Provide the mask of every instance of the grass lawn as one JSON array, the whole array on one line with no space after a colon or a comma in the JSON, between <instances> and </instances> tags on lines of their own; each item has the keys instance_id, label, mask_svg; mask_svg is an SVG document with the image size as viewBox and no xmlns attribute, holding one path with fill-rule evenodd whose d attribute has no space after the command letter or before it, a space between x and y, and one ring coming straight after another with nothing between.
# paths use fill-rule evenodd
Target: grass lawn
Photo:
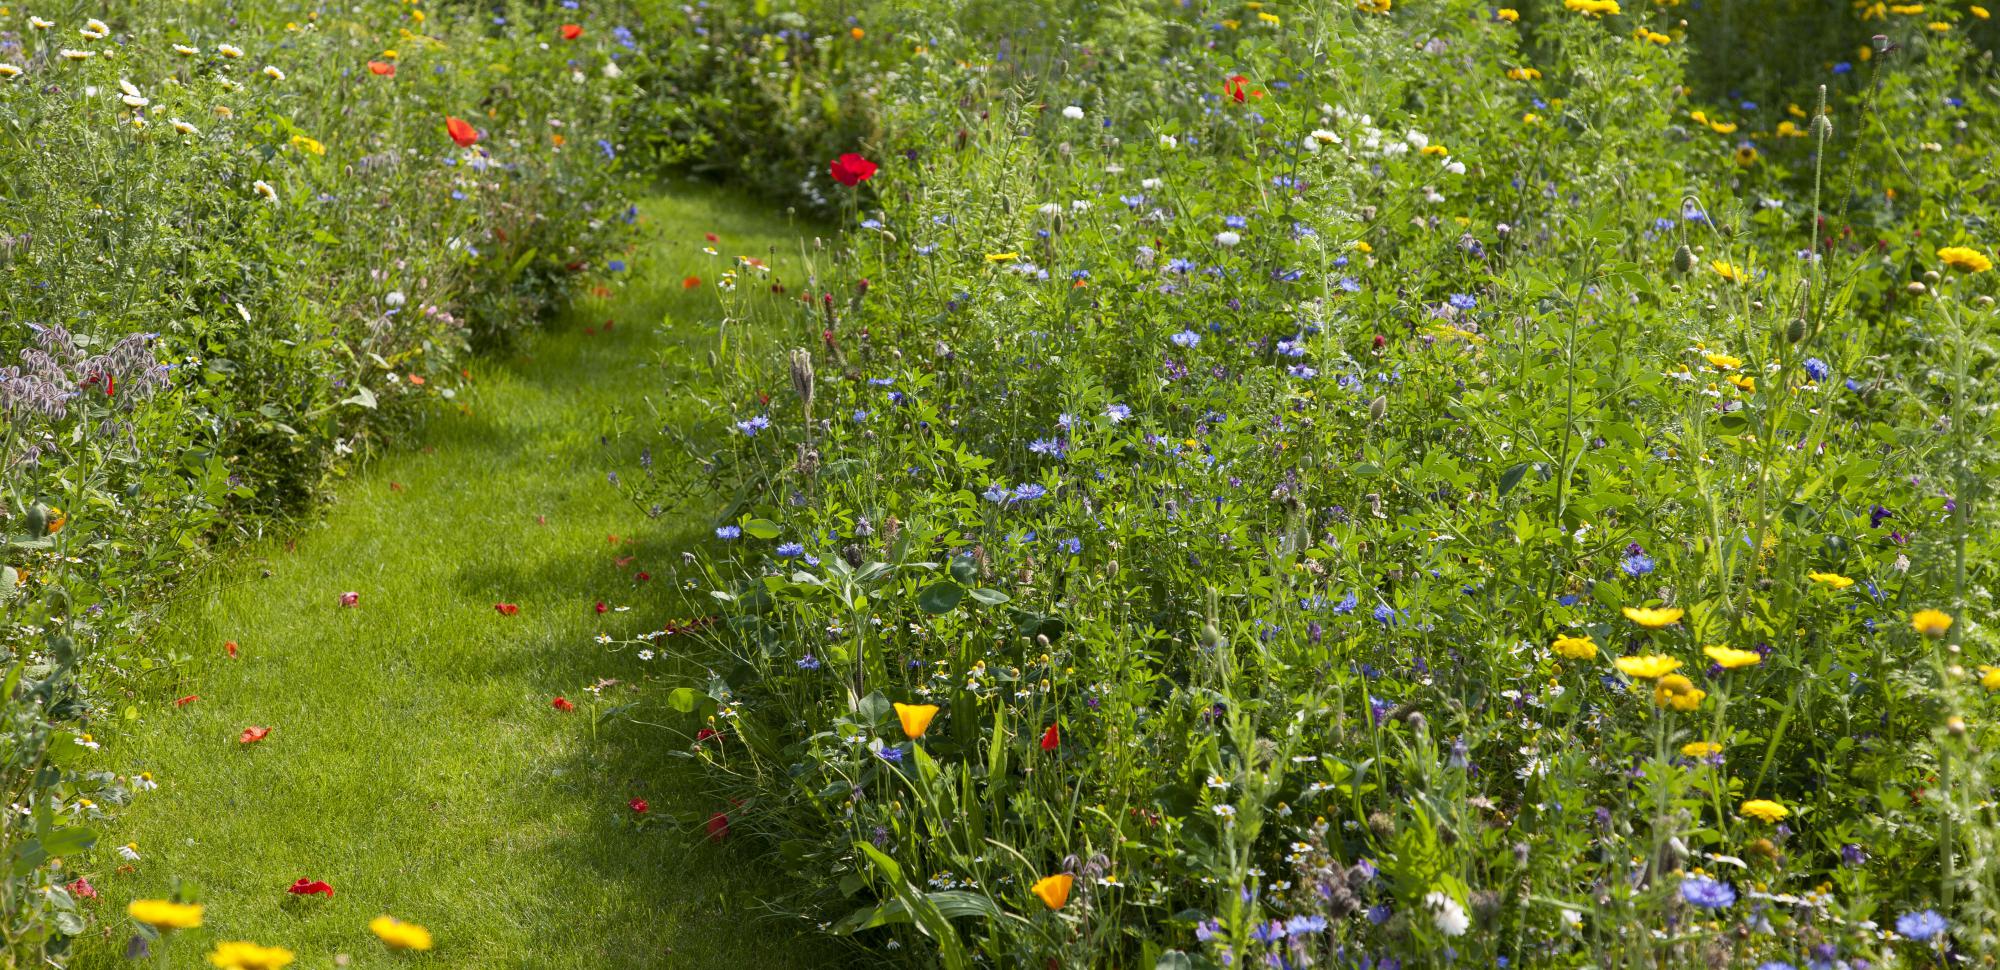
<instances>
[{"instance_id":1,"label":"grass lawn","mask_svg":"<svg viewBox=\"0 0 2000 970\"><path fill-rule=\"evenodd\" d=\"M596 699L585 688L606 677L630 683L650 665L592 642L595 633L654 630L679 614L668 581L639 582L643 569L660 576L709 525L705 502L651 520L606 482L603 437L632 422L673 424L681 415L654 411L678 368L704 366L716 313L712 288L682 290L685 275L715 276L739 252L796 272L799 229L754 201L676 183L642 207L652 229L611 299L586 299L553 330L475 367L459 408L443 406L407 449L370 464L345 483L325 520L292 535L239 550L181 590L154 644L157 654L186 651L199 659L137 700L142 713L106 762L152 773L161 788L141 797L105 840L136 843L141 862L92 875L104 913L119 914L131 898L165 896L175 876L192 881L207 909L204 926L170 941L172 967L198 967L215 941L245 939L296 950L296 967L426 965L461 967L782 967L826 965L832 957L796 924L759 919L760 867L747 845L702 839L701 820L713 811L669 732L613 718L594 730L592 711L614 704L623 682ZM366 928L382 912L429 927L437 942L430 954L394 957ZM110 914L108 936L86 942L84 967L119 966L130 923ZM292 898L285 889L301 877L331 883L335 897ZM631 798L650 802L649 827L634 828ZM717 233L723 258L702 253L706 232ZM238 741L249 726L271 729L259 744ZM578 704L570 714L551 707L558 694ZM336 604L346 590L360 594L356 608ZM596 613L596 600L631 611Z\"/></svg>"}]
</instances>

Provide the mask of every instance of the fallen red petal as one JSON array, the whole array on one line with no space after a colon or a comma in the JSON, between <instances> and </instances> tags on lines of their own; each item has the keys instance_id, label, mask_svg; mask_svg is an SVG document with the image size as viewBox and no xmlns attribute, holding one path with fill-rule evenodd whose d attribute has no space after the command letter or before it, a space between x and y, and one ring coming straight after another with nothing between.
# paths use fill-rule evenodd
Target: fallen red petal
<instances>
[{"instance_id":1,"label":"fallen red petal","mask_svg":"<svg viewBox=\"0 0 2000 970\"><path fill-rule=\"evenodd\" d=\"M287 889L288 893L295 895L321 895L330 898L334 895L334 889L326 882L302 877Z\"/></svg>"},{"instance_id":2,"label":"fallen red petal","mask_svg":"<svg viewBox=\"0 0 2000 970\"><path fill-rule=\"evenodd\" d=\"M259 742L265 739L271 732L270 728L258 726L246 727L238 739L241 744L249 744Z\"/></svg>"},{"instance_id":3,"label":"fallen red petal","mask_svg":"<svg viewBox=\"0 0 2000 970\"><path fill-rule=\"evenodd\" d=\"M199 694L191 694L179 698L174 701L175 707L183 707L199 699Z\"/></svg>"}]
</instances>

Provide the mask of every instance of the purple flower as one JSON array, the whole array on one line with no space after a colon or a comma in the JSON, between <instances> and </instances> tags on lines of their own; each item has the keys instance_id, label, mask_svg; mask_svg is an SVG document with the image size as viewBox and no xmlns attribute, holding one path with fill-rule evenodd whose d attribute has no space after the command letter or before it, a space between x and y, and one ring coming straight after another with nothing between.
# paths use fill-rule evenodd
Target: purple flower
<instances>
[{"instance_id":1,"label":"purple flower","mask_svg":"<svg viewBox=\"0 0 2000 970\"><path fill-rule=\"evenodd\" d=\"M1692 876L1681 881L1680 893L1684 900L1696 906L1708 909L1720 909L1729 907L1735 903L1737 898L1735 891L1727 884L1705 876Z\"/></svg>"},{"instance_id":2,"label":"purple flower","mask_svg":"<svg viewBox=\"0 0 2000 970\"><path fill-rule=\"evenodd\" d=\"M1926 942L1944 934L1948 928L1948 923L1936 910L1927 909L1901 915L1896 922L1897 932L1913 941Z\"/></svg>"}]
</instances>

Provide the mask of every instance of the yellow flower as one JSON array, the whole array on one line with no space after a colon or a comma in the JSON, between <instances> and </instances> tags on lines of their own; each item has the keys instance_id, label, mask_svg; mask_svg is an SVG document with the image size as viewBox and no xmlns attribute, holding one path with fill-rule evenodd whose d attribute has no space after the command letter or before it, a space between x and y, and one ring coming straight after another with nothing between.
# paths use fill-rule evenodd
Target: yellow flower
<instances>
[{"instance_id":1,"label":"yellow flower","mask_svg":"<svg viewBox=\"0 0 2000 970\"><path fill-rule=\"evenodd\" d=\"M209 962L222 970L278 970L291 964L296 957L292 951L279 947L263 947L253 942L241 941L219 942L208 958Z\"/></svg>"},{"instance_id":2,"label":"yellow flower","mask_svg":"<svg viewBox=\"0 0 2000 970\"><path fill-rule=\"evenodd\" d=\"M1618 14L1622 11L1616 0L1564 0L1564 7L1569 10L1581 13L1590 16L1601 16L1607 14Z\"/></svg>"},{"instance_id":3,"label":"yellow flower","mask_svg":"<svg viewBox=\"0 0 2000 970\"><path fill-rule=\"evenodd\" d=\"M1757 652L1737 649L1726 646L1712 645L1703 648L1703 653L1721 667L1731 670L1759 664L1763 658Z\"/></svg>"},{"instance_id":4,"label":"yellow flower","mask_svg":"<svg viewBox=\"0 0 2000 970\"><path fill-rule=\"evenodd\" d=\"M10 79L20 76L24 73L23 69L14 64L0 63L0 75Z\"/></svg>"},{"instance_id":5,"label":"yellow flower","mask_svg":"<svg viewBox=\"0 0 2000 970\"><path fill-rule=\"evenodd\" d=\"M1980 681L1981 686L1990 691L2000 691L2000 666L1986 665L1981 665L1980 670L1982 675Z\"/></svg>"},{"instance_id":6,"label":"yellow flower","mask_svg":"<svg viewBox=\"0 0 2000 970\"><path fill-rule=\"evenodd\" d=\"M1705 696L1705 691L1695 687L1687 677L1677 674L1670 674L1661 678L1656 682L1655 693L1655 702L1658 707L1669 707L1681 711L1692 711L1697 709Z\"/></svg>"},{"instance_id":7,"label":"yellow flower","mask_svg":"<svg viewBox=\"0 0 2000 970\"><path fill-rule=\"evenodd\" d=\"M1281 17L1267 12L1260 12L1257 14L1259 21L1278 27L1281 23Z\"/></svg>"},{"instance_id":8,"label":"yellow flower","mask_svg":"<svg viewBox=\"0 0 2000 970\"><path fill-rule=\"evenodd\" d=\"M194 56L200 53L199 49L192 46L181 44L175 44L172 48L175 53L181 56L186 57Z\"/></svg>"},{"instance_id":9,"label":"yellow flower","mask_svg":"<svg viewBox=\"0 0 2000 970\"><path fill-rule=\"evenodd\" d=\"M1755 393L1755 378L1743 375L1730 375L1727 380L1734 386L1745 393Z\"/></svg>"},{"instance_id":10,"label":"yellow flower","mask_svg":"<svg viewBox=\"0 0 2000 970\"><path fill-rule=\"evenodd\" d=\"M1031 890L1051 911L1060 909L1067 903L1073 884L1073 877L1068 874L1055 874L1043 878L1034 883Z\"/></svg>"},{"instance_id":11,"label":"yellow flower","mask_svg":"<svg viewBox=\"0 0 2000 970\"><path fill-rule=\"evenodd\" d=\"M1680 661L1664 655L1621 656L1614 661L1616 668L1628 676L1640 679L1655 679L1667 675L1680 666Z\"/></svg>"},{"instance_id":12,"label":"yellow flower","mask_svg":"<svg viewBox=\"0 0 2000 970\"><path fill-rule=\"evenodd\" d=\"M1647 30L1642 30L1638 36L1641 39L1652 44L1664 46L1671 43L1671 36L1653 31Z\"/></svg>"},{"instance_id":13,"label":"yellow flower","mask_svg":"<svg viewBox=\"0 0 2000 970\"><path fill-rule=\"evenodd\" d=\"M1939 21L1934 21L1927 24L1927 28L1932 31L1941 33L1948 32L1952 29L1950 23Z\"/></svg>"},{"instance_id":14,"label":"yellow flower","mask_svg":"<svg viewBox=\"0 0 2000 970\"><path fill-rule=\"evenodd\" d=\"M141 899L132 901L127 908L128 913L133 919L162 931L194 928L201 926L203 907L199 905L182 904L160 899Z\"/></svg>"},{"instance_id":15,"label":"yellow flower","mask_svg":"<svg viewBox=\"0 0 2000 970\"><path fill-rule=\"evenodd\" d=\"M268 78L275 81L283 81L286 77L285 73L280 69L272 65L267 65L262 69L262 74Z\"/></svg>"},{"instance_id":16,"label":"yellow flower","mask_svg":"<svg viewBox=\"0 0 2000 970\"><path fill-rule=\"evenodd\" d=\"M227 44L222 44L217 46L217 52L224 57L234 59L242 57L244 52L239 48L233 45Z\"/></svg>"},{"instance_id":17,"label":"yellow flower","mask_svg":"<svg viewBox=\"0 0 2000 970\"><path fill-rule=\"evenodd\" d=\"M1364 13L1387 14L1392 8L1392 0L1356 0L1356 9Z\"/></svg>"},{"instance_id":18,"label":"yellow flower","mask_svg":"<svg viewBox=\"0 0 2000 970\"><path fill-rule=\"evenodd\" d=\"M1744 801L1738 810L1740 815L1770 823L1775 823L1782 820L1791 814L1789 809L1774 801L1759 799Z\"/></svg>"},{"instance_id":19,"label":"yellow flower","mask_svg":"<svg viewBox=\"0 0 2000 970\"><path fill-rule=\"evenodd\" d=\"M937 705L908 705L898 702L893 705L904 732L908 738L915 739L924 735L939 709Z\"/></svg>"},{"instance_id":20,"label":"yellow flower","mask_svg":"<svg viewBox=\"0 0 2000 970\"><path fill-rule=\"evenodd\" d=\"M1989 19L1990 15L1989 11L1984 7L1977 5L1973 5L1968 8L1969 12L1976 18L1982 20Z\"/></svg>"},{"instance_id":21,"label":"yellow flower","mask_svg":"<svg viewBox=\"0 0 2000 970\"><path fill-rule=\"evenodd\" d=\"M1624 607L1621 613L1629 620L1647 629L1660 629L1678 622L1684 614L1684 610L1680 608L1644 608Z\"/></svg>"},{"instance_id":22,"label":"yellow flower","mask_svg":"<svg viewBox=\"0 0 2000 970\"><path fill-rule=\"evenodd\" d=\"M989 262L998 262L1010 260L1018 260L1021 256L1016 252L1004 252L1000 253L986 254L985 259Z\"/></svg>"},{"instance_id":23,"label":"yellow flower","mask_svg":"<svg viewBox=\"0 0 2000 970\"><path fill-rule=\"evenodd\" d=\"M1372 246L1364 241L1357 241L1352 244L1352 249L1364 254L1369 254L1373 252Z\"/></svg>"},{"instance_id":24,"label":"yellow flower","mask_svg":"<svg viewBox=\"0 0 2000 970\"><path fill-rule=\"evenodd\" d=\"M1759 155L1757 150L1754 146L1746 145L1741 145L1733 152L1733 160L1738 166L1747 168L1752 166L1758 161Z\"/></svg>"},{"instance_id":25,"label":"yellow flower","mask_svg":"<svg viewBox=\"0 0 2000 970\"><path fill-rule=\"evenodd\" d=\"M1501 21L1509 23L1517 23L1519 19L1519 15L1518 11L1512 8L1501 8L1496 13L1496 18Z\"/></svg>"},{"instance_id":26,"label":"yellow flower","mask_svg":"<svg viewBox=\"0 0 2000 970\"><path fill-rule=\"evenodd\" d=\"M1686 743L1680 749L1681 755L1692 758L1707 758L1720 753L1723 749L1722 745L1713 742L1701 741Z\"/></svg>"},{"instance_id":27,"label":"yellow flower","mask_svg":"<svg viewBox=\"0 0 2000 970\"><path fill-rule=\"evenodd\" d=\"M1992 262L1987 256L1969 247L1955 246L1938 249L1937 255L1942 262L1950 268L1972 273L1983 272L1991 268Z\"/></svg>"},{"instance_id":28,"label":"yellow flower","mask_svg":"<svg viewBox=\"0 0 2000 970\"><path fill-rule=\"evenodd\" d=\"M1448 154L1448 151L1443 145L1427 145L1420 149L1421 154L1433 156L1443 156Z\"/></svg>"},{"instance_id":29,"label":"yellow flower","mask_svg":"<svg viewBox=\"0 0 2000 970\"><path fill-rule=\"evenodd\" d=\"M1937 609L1924 609L1913 614L1910 618L1913 629L1923 635L1935 639L1941 639L1946 635L1954 621L1952 616Z\"/></svg>"},{"instance_id":30,"label":"yellow flower","mask_svg":"<svg viewBox=\"0 0 2000 970\"><path fill-rule=\"evenodd\" d=\"M1896 14L1903 15L1910 15L1921 14L1925 9L1922 4L1900 4L1888 6L1889 11Z\"/></svg>"},{"instance_id":31,"label":"yellow flower","mask_svg":"<svg viewBox=\"0 0 2000 970\"><path fill-rule=\"evenodd\" d=\"M52 535L61 531L67 523L67 515L61 508L51 506L48 511L47 520L47 534Z\"/></svg>"},{"instance_id":32,"label":"yellow flower","mask_svg":"<svg viewBox=\"0 0 2000 970\"><path fill-rule=\"evenodd\" d=\"M1742 283L1747 281L1747 276L1743 270L1732 263L1721 260L1715 260L1710 263L1710 268L1729 282Z\"/></svg>"},{"instance_id":33,"label":"yellow flower","mask_svg":"<svg viewBox=\"0 0 2000 970\"><path fill-rule=\"evenodd\" d=\"M1796 103L1792 103L1787 106L1787 113L1796 118L1803 118L1807 117L1807 112Z\"/></svg>"},{"instance_id":34,"label":"yellow flower","mask_svg":"<svg viewBox=\"0 0 2000 970\"><path fill-rule=\"evenodd\" d=\"M1507 69L1506 75L1510 80L1527 81L1540 80L1543 76L1539 70L1531 67L1518 67Z\"/></svg>"},{"instance_id":35,"label":"yellow flower","mask_svg":"<svg viewBox=\"0 0 2000 970\"><path fill-rule=\"evenodd\" d=\"M1561 656L1576 660L1588 660L1594 658L1599 650L1591 637L1566 635L1557 638L1552 645L1552 649Z\"/></svg>"},{"instance_id":36,"label":"yellow flower","mask_svg":"<svg viewBox=\"0 0 2000 970\"><path fill-rule=\"evenodd\" d=\"M1776 126L1775 133L1777 137L1805 137L1807 133L1791 120L1783 120Z\"/></svg>"},{"instance_id":37,"label":"yellow flower","mask_svg":"<svg viewBox=\"0 0 2000 970\"><path fill-rule=\"evenodd\" d=\"M1711 121L1708 126L1715 132L1721 134L1734 134L1738 129L1737 123L1733 122Z\"/></svg>"},{"instance_id":38,"label":"yellow flower","mask_svg":"<svg viewBox=\"0 0 2000 970\"><path fill-rule=\"evenodd\" d=\"M1809 580L1826 585L1835 590L1843 590L1853 585L1854 581L1850 578L1832 573L1808 572L1807 576Z\"/></svg>"},{"instance_id":39,"label":"yellow flower","mask_svg":"<svg viewBox=\"0 0 2000 970\"><path fill-rule=\"evenodd\" d=\"M390 949L427 951L433 948L432 936L428 930L416 924L403 922L385 914L370 920L369 927Z\"/></svg>"},{"instance_id":40,"label":"yellow flower","mask_svg":"<svg viewBox=\"0 0 2000 970\"><path fill-rule=\"evenodd\" d=\"M323 156L326 152L325 146L317 140L305 135L294 135L290 141L292 146L317 156Z\"/></svg>"}]
</instances>

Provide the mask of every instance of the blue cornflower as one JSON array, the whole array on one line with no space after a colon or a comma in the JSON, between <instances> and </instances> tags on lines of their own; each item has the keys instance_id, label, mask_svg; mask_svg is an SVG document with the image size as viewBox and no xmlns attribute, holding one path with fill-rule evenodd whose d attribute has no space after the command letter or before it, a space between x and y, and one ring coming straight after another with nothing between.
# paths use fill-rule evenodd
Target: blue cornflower
<instances>
[{"instance_id":1,"label":"blue cornflower","mask_svg":"<svg viewBox=\"0 0 2000 970\"><path fill-rule=\"evenodd\" d=\"M810 671L815 671L820 669L822 665L820 660L813 655L809 653L799 659L796 664L799 669Z\"/></svg>"},{"instance_id":2,"label":"blue cornflower","mask_svg":"<svg viewBox=\"0 0 2000 970\"><path fill-rule=\"evenodd\" d=\"M1123 404L1112 404L1107 406L1105 413L1114 424L1130 418L1132 414L1131 408Z\"/></svg>"},{"instance_id":3,"label":"blue cornflower","mask_svg":"<svg viewBox=\"0 0 2000 970\"><path fill-rule=\"evenodd\" d=\"M607 262L607 269L611 272L624 272L626 269L626 263L621 260L614 259Z\"/></svg>"},{"instance_id":4,"label":"blue cornflower","mask_svg":"<svg viewBox=\"0 0 2000 970\"><path fill-rule=\"evenodd\" d=\"M1183 330L1170 338L1174 344L1183 348L1192 348L1198 346L1202 339L1199 334L1191 330Z\"/></svg>"},{"instance_id":5,"label":"blue cornflower","mask_svg":"<svg viewBox=\"0 0 2000 970\"><path fill-rule=\"evenodd\" d=\"M1274 942L1283 939L1287 933L1285 925L1273 919L1268 923L1259 925L1252 930L1251 935L1252 939L1264 943Z\"/></svg>"},{"instance_id":6,"label":"blue cornflower","mask_svg":"<svg viewBox=\"0 0 2000 970\"><path fill-rule=\"evenodd\" d=\"M1627 555L1620 563L1620 567L1627 575L1635 578L1644 576L1654 571L1655 563L1651 557L1641 552L1635 552Z\"/></svg>"},{"instance_id":7,"label":"blue cornflower","mask_svg":"<svg viewBox=\"0 0 2000 970\"><path fill-rule=\"evenodd\" d=\"M1756 970L1796 970L1795 966L1787 962L1774 960L1761 963L1757 966Z\"/></svg>"},{"instance_id":8,"label":"blue cornflower","mask_svg":"<svg viewBox=\"0 0 2000 970\"><path fill-rule=\"evenodd\" d=\"M904 756L903 751L898 747L882 747L876 751L877 756L883 761L894 764L900 764Z\"/></svg>"},{"instance_id":9,"label":"blue cornflower","mask_svg":"<svg viewBox=\"0 0 2000 970\"><path fill-rule=\"evenodd\" d=\"M1680 893L1684 900L1696 906L1708 909L1720 909L1729 907L1736 902L1737 896L1733 888L1726 883L1704 876L1693 876L1681 880Z\"/></svg>"},{"instance_id":10,"label":"blue cornflower","mask_svg":"<svg viewBox=\"0 0 2000 970\"><path fill-rule=\"evenodd\" d=\"M1836 63L1833 67L1833 72L1837 74L1845 74L1852 71L1852 66L1850 62L1843 61Z\"/></svg>"},{"instance_id":11,"label":"blue cornflower","mask_svg":"<svg viewBox=\"0 0 2000 970\"><path fill-rule=\"evenodd\" d=\"M724 525L715 529L715 534L718 538L726 540L733 540L741 537L742 532L739 526L731 525Z\"/></svg>"},{"instance_id":12,"label":"blue cornflower","mask_svg":"<svg viewBox=\"0 0 2000 970\"><path fill-rule=\"evenodd\" d=\"M797 542L788 542L778 546L775 551L778 556L785 558L797 557L804 555L804 548L802 544Z\"/></svg>"},{"instance_id":13,"label":"blue cornflower","mask_svg":"<svg viewBox=\"0 0 2000 970\"><path fill-rule=\"evenodd\" d=\"M1030 501L1044 496L1047 492L1046 487L1033 483L1019 485L1014 491L1015 498L1020 501Z\"/></svg>"},{"instance_id":14,"label":"blue cornflower","mask_svg":"<svg viewBox=\"0 0 2000 970\"><path fill-rule=\"evenodd\" d=\"M1082 544L1079 538L1072 537L1061 540L1058 544L1061 548L1072 556L1080 554L1082 548Z\"/></svg>"},{"instance_id":15,"label":"blue cornflower","mask_svg":"<svg viewBox=\"0 0 2000 970\"><path fill-rule=\"evenodd\" d=\"M1286 921L1285 927L1289 935L1297 936L1324 931L1329 926L1324 917L1316 915L1293 916Z\"/></svg>"},{"instance_id":16,"label":"blue cornflower","mask_svg":"<svg viewBox=\"0 0 2000 970\"><path fill-rule=\"evenodd\" d=\"M869 411L858 409L853 412L852 417L853 422L858 424L866 421L869 416Z\"/></svg>"},{"instance_id":17,"label":"blue cornflower","mask_svg":"<svg viewBox=\"0 0 2000 970\"><path fill-rule=\"evenodd\" d=\"M1948 928L1948 922L1935 910L1927 909L1901 915L1896 922L1897 932L1913 941L1926 942L1944 934Z\"/></svg>"},{"instance_id":18,"label":"blue cornflower","mask_svg":"<svg viewBox=\"0 0 2000 970\"><path fill-rule=\"evenodd\" d=\"M982 496L989 501L1005 505L1015 497L1013 491L1005 486L997 483L988 487Z\"/></svg>"},{"instance_id":19,"label":"blue cornflower","mask_svg":"<svg viewBox=\"0 0 2000 970\"><path fill-rule=\"evenodd\" d=\"M1028 449L1031 453L1058 458L1062 457L1065 452L1061 440L1050 438L1048 439L1036 439L1030 442Z\"/></svg>"},{"instance_id":20,"label":"blue cornflower","mask_svg":"<svg viewBox=\"0 0 2000 970\"><path fill-rule=\"evenodd\" d=\"M609 140L603 139L598 139L597 144L601 151L607 159L614 159L618 156L615 147Z\"/></svg>"},{"instance_id":21,"label":"blue cornflower","mask_svg":"<svg viewBox=\"0 0 2000 970\"><path fill-rule=\"evenodd\" d=\"M760 415L746 420L737 422L735 426L738 431L746 436L754 436L757 432L770 426L769 417Z\"/></svg>"},{"instance_id":22,"label":"blue cornflower","mask_svg":"<svg viewBox=\"0 0 2000 970\"><path fill-rule=\"evenodd\" d=\"M1460 310L1471 310L1477 306L1477 298L1469 294L1452 294L1449 298L1450 306Z\"/></svg>"},{"instance_id":23,"label":"blue cornflower","mask_svg":"<svg viewBox=\"0 0 2000 970\"><path fill-rule=\"evenodd\" d=\"M1373 611L1373 618L1378 621L1386 624L1394 618L1396 612L1393 608L1386 604L1378 604Z\"/></svg>"},{"instance_id":24,"label":"blue cornflower","mask_svg":"<svg viewBox=\"0 0 2000 970\"><path fill-rule=\"evenodd\" d=\"M1185 258L1176 258L1169 260L1165 268L1167 272L1183 274L1194 272L1198 267L1193 261Z\"/></svg>"},{"instance_id":25,"label":"blue cornflower","mask_svg":"<svg viewBox=\"0 0 2000 970\"><path fill-rule=\"evenodd\" d=\"M1826 362L1815 357L1809 357L1803 362L1803 366L1808 375L1815 381L1824 381L1830 374L1830 369Z\"/></svg>"},{"instance_id":26,"label":"blue cornflower","mask_svg":"<svg viewBox=\"0 0 2000 970\"><path fill-rule=\"evenodd\" d=\"M1337 615L1344 615L1352 612L1358 605L1356 594L1350 591L1343 598L1339 604L1332 608L1332 612Z\"/></svg>"},{"instance_id":27,"label":"blue cornflower","mask_svg":"<svg viewBox=\"0 0 2000 970\"><path fill-rule=\"evenodd\" d=\"M1225 225L1230 228L1236 228L1238 229L1247 227L1247 218L1239 215L1231 215L1224 218Z\"/></svg>"}]
</instances>

